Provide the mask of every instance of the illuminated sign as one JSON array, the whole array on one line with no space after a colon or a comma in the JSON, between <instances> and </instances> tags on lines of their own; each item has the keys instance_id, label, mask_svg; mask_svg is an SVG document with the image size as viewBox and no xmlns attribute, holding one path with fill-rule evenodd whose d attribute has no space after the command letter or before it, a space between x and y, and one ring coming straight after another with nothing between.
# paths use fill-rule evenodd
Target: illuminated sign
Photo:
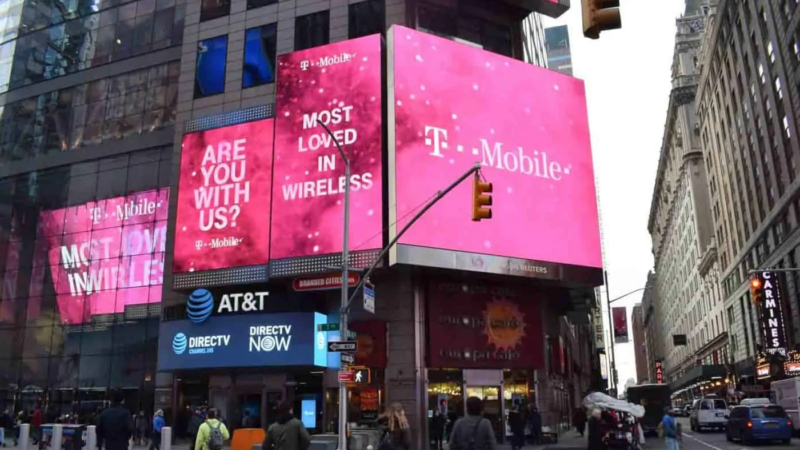
<instances>
[{"instance_id":1,"label":"illuminated sign","mask_svg":"<svg viewBox=\"0 0 800 450\"><path fill-rule=\"evenodd\" d=\"M224 294L216 307L212 293L206 289L201 288L193 291L190 295L186 305L187 311L187 318L192 322L197 324L205 322L213 313L218 315L230 313L251 312L260 312L264 310L266 302L266 297L269 296L269 292L245 292Z\"/></svg>"},{"instance_id":2,"label":"illuminated sign","mask_svg":"<svg viewBox=\"0 0 800 450\"><path fill-rule=\"evenodd\" d=\"M763 287L763 297L757 306L761 326L762 342L765 352L773 354L778 353L785 356L787 349L787 343L784 319L782 308L782 288L779 274L769 271L757 272L756 278L760 280Z\"/></svg>"},{"instance_id":3,"label":"illuminated sign","mask_svg":"<svg viewBox=\"0 0 800 450\"><path fill-rule=\"evenodd\" d=\"M791 376L800 375L800 352L792 350L787 353L787 357L784 366L785 374Z\"/></svg>"}]
</instances>

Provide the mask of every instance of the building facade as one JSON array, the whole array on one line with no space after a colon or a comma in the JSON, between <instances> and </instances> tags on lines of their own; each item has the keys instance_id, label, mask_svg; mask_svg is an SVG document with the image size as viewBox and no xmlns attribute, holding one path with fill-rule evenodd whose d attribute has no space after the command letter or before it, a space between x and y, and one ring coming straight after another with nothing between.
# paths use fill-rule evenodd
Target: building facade
<instances>
[{"instance_id":1,"label":"building facade","mask_svg":"<svg viewBox=\"0 0 800 450\"><path fill-rule=\"evenodd\" d=\"M565 24L561 26L545 28L546 46L548 62L548 67L552 69L571 76L573 74L572 67L572 60L568 28Z\"/></svg>"},{"instance_id":2,"label":"building facade","mask_svg":"<svg viewBox=\"0 0 800 450\"><path fill-rule=\"evenodd\" d=\"M128 406L149 412L163 407L176 422L185 406L207 404L221 408L227 417L241 417L246 408L262 412L264 421L282 398L316 398L320 405L320 430L332 430L337 381L327 373L246 370L167 373L158 371L159 330L172 320L184 320L188 293L178 288L171 270L181 143L187 129L199 123L268 109L275 101L275 56L384 31L391 25L402 24L528 62L547 64L540 16L514 2L481 2L377 0L236 0L230 1L138 0L105 4L59 3L47 7L33 1L0 0L0 272L3 286L0 301L0 341L11 343L0 350L0 408L30 409L39 402L56 413L90 414L110 398L110 390L123 390ZM484 373L466 370L429 370L425 360L430 306L444 296L434 286L476 284L478 292L498 281L489 277L442 279L414 270L398 269L384 280L382 296L374 320L361 331L388 357L375 361L371 390L353 391L366 399L404 403L420 443L427 429L427 412L445 395L453 399L475 394L492 401L498 428L502 423L503 401L527 397L539 403L546 425L568 427L570 409L595 382L596 362L588 309L571 318L554 298L543 311L546 364L537 370L496 371L488 382ZM318 292L290 302L301 312L336 309L337 296ZM295 299L286 284L268 285L273 296ZM178 355L179 341L171 347Z\"/></svg>"},{"instance_id":3,"label":"building facade","mask_svg":"<svg viewBox=\"0 0 800 450\"><path fill-rule=\"evenodd\" d=\"M637 383L641 384L649 382L648 367L648 362L646 348L646 342L644 326L644 320L643 307L641 303L637 303L632 309L631 316L631 323L635 363L637 379Z\"/></svg>"},{"instance_id":4,"label":"building facade","mask_svg":"<svg viewBox=\"0 0 800 450\"><path fill-rule=\"evenodd\" d=\"M720 1L709 4L711 15L698 61L701 74L696 98L706 164L709 168L709 183L718 256L721 292L730 329L730 348L740 384L753 384L755 360L761 341L755 310L748 289L749 271L760 268L797 267L798 254L798 214L800 210L797 175L800 150L797 138L799 94L797 90L800 66L800 44L798 38L800 11L794 2L753 1L749 2ZM799 319L798 274L792 273L786 275L787 297L783 306L786 324L796 324ZM788 347L800 341L800 328L787 325Z\"/></svg>"},{"instance_id":5,"label":"building facade","mask_svg":"<svg viewBox=\"0 0 800 450\"><path fill-rule=\"evenodd\" d=\"M654 320L656 299L655 282L656 278L654 272L650 271L648 274L644 292L642 298L642 323L644 330L645 352L644 356L647 363L646 367L647 371L647 380L656 380L655 369L655 361L664 359L660 356L664 353L660 350L663 346L659 329L659 324Z\"/></svg>"},{"instance_id":6,"label":"building facade","mask_svg":"<svg viewBox=\"0 0 800 450\"><path fill-rule=\"evenodd\" d=\"M677 33L672 68L672 88L648 226L652 238L655 270L653 315L658 326L658 340L662 352L665 382L671 382L674 394L707 377L707 372L720 370L718 366L727 360L726 320L718 287L718 274L707 171L711 169L703 158L701 136L694 100L698 87L697 55L706 22L705 10L689 1L684 17L677 19ZM675 336L686 336L685 345L676 345Z\"/></svg>"}]
</instances>

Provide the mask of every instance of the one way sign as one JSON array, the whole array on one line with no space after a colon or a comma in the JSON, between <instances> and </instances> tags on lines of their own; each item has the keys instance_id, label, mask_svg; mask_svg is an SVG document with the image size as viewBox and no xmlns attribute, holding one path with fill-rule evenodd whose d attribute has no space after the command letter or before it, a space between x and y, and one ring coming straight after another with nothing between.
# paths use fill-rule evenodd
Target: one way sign
<instances>
[{"instance_id":1,"label":"one way sign","mask_svg":"<svg viewBox=\"0 0 800 450\"><path fill-rule=\"evenodd\" d=\"M333 342L328 342L328 352L353 352L357 351L357 341L337 341Z\"/></svg>"}]
</instances>

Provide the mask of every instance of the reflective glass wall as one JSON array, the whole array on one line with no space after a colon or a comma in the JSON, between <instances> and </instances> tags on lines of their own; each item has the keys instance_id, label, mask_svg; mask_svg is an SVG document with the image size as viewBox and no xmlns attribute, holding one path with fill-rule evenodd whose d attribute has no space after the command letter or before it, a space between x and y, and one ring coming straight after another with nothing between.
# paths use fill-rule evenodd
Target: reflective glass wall
<instances>
[{"instance_id":1,"label":"reflective glass wall","mask_svg":"<svg viewBox=\"0 0 800 450\"><path fill-rule=\"evenodd\" d=\"M50 414L78 413L86 420L109 399L111 390L121 389L126 394L126 402L131 408L153 413L154 385L169 193L170 164L173 148L169 146L22 175L0 181L0 333L0 408L31 409L38 400L48 405Z\"/></svg>"},{"instance_id":2,"label":"reflective glass wall","mask_svg":"<svg viewBox=\"0 0 800 450\"><path fill-rule=\"evenodd\" d=\"M50 92L0 107L0 162L18 160L95 145L105 141L122 139L152 132L174 123L176 114L178 81L180 72L180 62L176 61L135 71L57 91Z\"/></svg>"},{"instance_id":3,"label":"reflective glass wall","mask_svg":"<svg viewBox=\"0 0 800 450\"><path fill-rule=\"evenodd\" d=\"M102 1L28 0L0 0L0 9L5 15L0 20L0 92L50 79L89 68L181 44L184 20L183 7L175 5L175 0Z\"/></svg>"}]
</instances>

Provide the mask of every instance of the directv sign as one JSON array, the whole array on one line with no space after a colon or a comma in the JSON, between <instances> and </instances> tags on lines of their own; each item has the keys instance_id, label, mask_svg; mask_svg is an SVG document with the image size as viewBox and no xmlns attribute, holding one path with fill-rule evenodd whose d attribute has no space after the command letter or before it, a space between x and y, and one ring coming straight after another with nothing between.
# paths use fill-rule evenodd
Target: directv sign
<instances>
[{"instance_id":1,"label":"directv sign","mask_svg":"<svg viewBox=\"0 0 800 450\"><path fill-rule=\"evenodd\" d=\"M161 322L159 338L158 371L165 371L191 369L280 366L315 366L324 367L328 366L327 340L324 333L317 332L317 326L327 323L327 315L309 312L247 315L211 316L200 326L189 320Z\"/></svg>"},{"instance_id":2,"label":"directv sign","mask_svg":"<svg viewBox=\"0 0 800 450\"><path fill-rule=\"evenodd\" d=\"M210 291L201 287L191 293L186 304L187 311L187 318L192 322L197 324L205 322L212 315L218 315L236 313L260 312L265 309L266 302L269 292L252 292L230 293L222 295L218 303L215 301L214 297Z\"/></svg>"}]
</instances>

